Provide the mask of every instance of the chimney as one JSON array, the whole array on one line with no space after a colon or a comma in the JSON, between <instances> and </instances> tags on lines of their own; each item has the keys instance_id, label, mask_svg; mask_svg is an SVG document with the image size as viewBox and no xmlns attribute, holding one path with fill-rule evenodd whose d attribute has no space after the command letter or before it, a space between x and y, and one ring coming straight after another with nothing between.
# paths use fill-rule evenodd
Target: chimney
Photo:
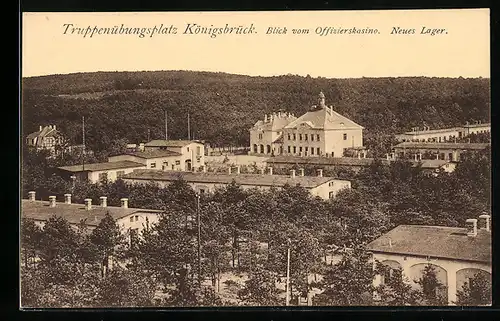
<instances>
[{"instance_id":1,"label":"chimney","mask_svg":"<svg viewBox=\"0 0 500 321\"><path fill-rule=\"evenodd\" d=\"M65 204L71 204L71 194L64 194L65 202Z\"/></svg>"},{"instance_id":2,"label":"chimney","mask_svg":"<svg viewBox=\"0 0 500 321\"><path fill-rule=\"evenodd\" d=\"M144 151L145 147L145 144L144 143L140 143L139 146L139 151Z\"/></svg>"},{"instance_id":3,"label":"chimney","mask_svg":"<svg viewBox=\"0 0 500 321\"><path fill-rule=\"evenodd\" d=\"M84 200L85 202L85 206L86 210L91 210L92 208L92 199L88 198Z\"/></svg>"},{"instance_id":4,"label":"chimney","mask_svg":"<svg viewBox=\"0 0 500 321\"><path fill-rule=\"evenodd\" d=\"M53 125L52 127L55 131L56 129L56 125Z\"/></svg>"},{"instance_id":5,"label":"chimney","mask_svg":"<svg viewBox=\"0 0 500 321\"><path fill-rule=\"evenodd\" d=\"M295 174L296 176L295 171L295 170L292 169L291 172L291 177L294 178L295 178Z\"/></svg>"},{"instance_id":6,"label":"chimney","mask_svg":"<svg viewBox=\"0 0 500 321\"><path fill-rule=\"evenodd\" d=\"M389 160L390 160L390 158L389 154L386 154L386 159Z\"/></svg>"},{"instance_id":7,"label":"chimney","mask_svg":"<svg viewBox=\"0 0 500 321\"><path fill-rule=\"evenodd\" d=\"M107 207L107 197L103 196L102 197L101 195L100 200L101 207Z\"/></svg>"},{"instance_id":8,"label":"chimney","mask_svg":"<svg viewBox=\"0 0 500 321\"><path fill-rule=\"evenodd\" d=\"M228 166L228 174L231 175L232 171L232 170L231 166Z\"/></svg>"},{"instance_id":9,"label":"chimney","mask_svg":"<svg viewBox=\"0 0 500 321\"><path fill-rule=\"evenodd\" d=\"M40 125L39 127L39 131L42 131L43 127Z\"/></svg>"},{"instance_id":10,"label":"chimney","mask_svg":"<svg viewBox=\"0 0 500 321\"><path fill-rule=\"evenodd\" d=\"M240 165L236 166L236 174L240 174L241 170L240 166L238 166Z\"/></svg>"},{"instance_id":11,"label":"chimney","mask_svg":"<svg viewBox=\"0 0 500 321\"><path fill-rule=\"evenodd\" d=\"M268 117L266 113L264 117L264 122L267 123L268 121Z\"/></svg>"},{"instance_id":12,"label":"chimney","mask_svg":"<svg viewBox=\"0 0 500 321\"><path fill-rule=\"evenodd\" d=\"M121 207L124 208L128 208L128 198L121 198Z\"/></svg>"},{"instance_id":13,"label":"chimney","mask_svg":"<svg viewBox=\"0 0 500 321\"><path fill-rule=\"evenodd\" d=\"M31 201L35 201L35 197L36 193L35 191L29 191L28 194L28 199Z\"/></svg>"},{"instance_id":14,"label":"chimney","mask_svg":"<svg viewBox=\"0 0 500 321\"><path fill-rule=\"evenodd\" d=\"M269 175L273 175L273 168L272 167L268 167L268 171Z\"/></svg>"},{"instance_id":15,"label":"chimney","mask_svg":"<svg viewBox=\"0 0 500 321\"><path fill-rule=\"evenodd\" d=\"M414 154L414 160L417 161L418 159L418 154Z\"/></svg>"},{"instance_id":16,"label":"chimney","mask_svg":"<svg viewBox=\"0 0 500 321\"><path fill-rule=\"evenodd\" d=\"M203 167L202 165L202 169L203 173L206 173L207 172L207 168L205 164Z\"/></svg>"},{"instance_id":17,"label":"chimney","mask_svg":"<svg viewBox=\"0 0 500 321\"><path fill-rule=\"evenodd\" d=\"M468 219L466 220L467 236L473 237L477 236L477 219Z\"/></svg>"},{"instance_id":18,"label":"chimney","mask_svg":"<svg viewBox=\"0 0 500 321\"><path fill-rule=\"evenodd\" d=\"M323 177L323 169L317 169L317 176L319 177Z\"/></svg>"},{"instance_id":19,"label":"chimney","mask_svg":"<svg viewBox=\"0 0 500 321\"><path fill-rule=\"evenodd\" d=\"M299 176L304 176L304 168L300 168L299 171Z\"/></svg>"},{"instance_id":20,"label":"chimney","mask_svg":"<svg viewBox=\"0 0 500 321\"><path fill-rule=\"evenodd\" d=\"M439 153L437 153L436 156L436 160L439 160Z\"/></svg>"},{"instance_id":21,"label":"chimney","mask_svg":"<svg viewBox=\"0 0 500 321\"><path fill-rule=\"evenodd\" d=\"M56 196L49 196L50 206L51 207L56 207Z\"/></svg>"},{"instance_id":22,"label":"chimney","mask_svg":"<svg viewBox=\"0 0 500 321\"><path fill-rule=\"evenodd\" d=\"M487 231L490 231L490 215L484 214L479 216L479 229L483 229Z\"/></svg>"},{"instance_id":23,"label":"chimney","mask_svg":"<svg viewBox=\"0 0 500 321\"><path fill-rule=\"evenodd\" d=\"M390 238L388 238L388 244L391 249L392 247L392 239Z\"/></svg>"}]
</instances>

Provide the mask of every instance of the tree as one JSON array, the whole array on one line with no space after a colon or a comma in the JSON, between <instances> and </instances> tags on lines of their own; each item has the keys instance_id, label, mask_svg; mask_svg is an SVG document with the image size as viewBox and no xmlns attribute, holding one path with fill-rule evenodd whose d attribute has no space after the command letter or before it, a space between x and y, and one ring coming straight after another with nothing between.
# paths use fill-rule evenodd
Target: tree
<instances>
[{"instance_id":1,"label":"tree","mask_svg":"<svg viewBox=\"0 0 500 321\"><path fill-rule=\"evenodd\" d=\"M437 277L436 270L431 264L425 266L422 276L415 282L420 285L422 293L422 300L425 305L434 306L443 306L447 305L447 301L445 296L443 295L442 290L446 290L446 287L441 283Z\"/></svg>"},{"instance_id":2,"label":"tree","mask_svg":"<svg viewBox=\"0 0 500 321\"><path fill-rule=\"evenodd\" d=\"M373 271L373 266L370 260L370 255L361 248L356 248L345 253L340 262L328 268L323 280L318 285L324 291L315 297L315 305L330 305L341 306L364 305L369 304L372 293Z\"/></svg>"},{"instance_id":3,"label":"tree","mask_svg":"<svg viewBox=\"0 0 500 321\"><path fill-rule=\"evenodd\" d=\"M484 273L477 273L467 282L465 282L461 289L457 290L457 299L456 304L462 306L469 306L490 305L492 301L492 288L491 279Z\"/></svg>"},{"instance_id":4,"label":"tree","mask_svg":"<svg viewBox=\"0 0 500 321\"><path fill-rule=\"evenodd\" d=\"M26 269L35 267L37 257L39 249L39 245L42 235L42 230L32 219L22 218L21 223L20 236L21 254L23 258L22 262L23 262Z\"/></svg>"},{"instance_id":5,"label":"tree","mask_svg":"<svg viewBox=\"0 0 500 321\"><path fill-rule=\"evenodd\" d=\"M421 292L413 288L410 284L410 280L405 276L400 268L398 269L392 269L392 276L389 281L381 284L375 288L375 293L379 296L381 305L394 306L411 306L418 305L422 296ZM391 274L390 270L391 268L377 261L375 269L375 275L389 275Z\"/></svg>"},{"instance_id":6,"label":"tree","mask_svg":"<svg viewBox=\"0 0 500 321\"><path fill-rule=\"evenodd\" d=\"M245 283L244 287L238 292L238 296L241 301L247 305L264 306L272 306L283 305L284 301L279 298L280 291L276 286L277 279L276 274L268 270L259 267L251 272L249 279Z\"/></svg>"}]
</instances>

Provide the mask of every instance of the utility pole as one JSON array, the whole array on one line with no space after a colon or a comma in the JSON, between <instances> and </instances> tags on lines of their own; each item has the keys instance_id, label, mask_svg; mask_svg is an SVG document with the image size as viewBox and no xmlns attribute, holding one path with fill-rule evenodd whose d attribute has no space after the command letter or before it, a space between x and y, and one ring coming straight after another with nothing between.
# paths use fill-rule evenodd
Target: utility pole
<instances>
[{"instance_id":1,"label":"utility pole","mask_svg":"<svg viewBox=\"0 0 500 321\"><path fill-rule=\"evenodd\" d=\"M200 195L196 193L197 203L197 222L198 232L197 241L198 261L198 281L201 286L201 279L202 281L201 274L201 228L200 209Z\"/></svg>"},{"instance_id":2,"label":"utility pole","mask_svg":"<svg viewBox=\"0 0 500 321\"><path fill-rule=\"evenodd\" d=\"M288 239L287 258L287 264L286 283L286 306L289 306L290 304L290 261L290 251L291 243L290 239Z\"/></svg>"},{"instance_id":3,"label":"utility pole","mask_svg":"<svg viewBox=\"0 0 500 321\"><path fill-rule=\"evenodd\" d=\"M188 134L188 139L189 141L191 137L190 128L190 118L189 111L187 115L188 119L187 117Z\"/></svg>"},{"instance_id":4,"label":"utility pole","mask_svg":"<svg viewBox=\"0 0 500 321\"><path fill-rule=\"evenodd\" d=\"M165 140L168 140L168 121L167 110L165 110Z\"/></svg>"},{"instance_id":5,"label":"utility pole","mask_svg":"<svg viewBox=\"0 0 500 321\"><path fill-rule=\"evenodd\" d=\"M82 161L82 171L86 170L85 169L85 148L86 150L85 141L85 123L84 116L82 116L82 140L83 144Z\"/></svg>"}]
</instances>

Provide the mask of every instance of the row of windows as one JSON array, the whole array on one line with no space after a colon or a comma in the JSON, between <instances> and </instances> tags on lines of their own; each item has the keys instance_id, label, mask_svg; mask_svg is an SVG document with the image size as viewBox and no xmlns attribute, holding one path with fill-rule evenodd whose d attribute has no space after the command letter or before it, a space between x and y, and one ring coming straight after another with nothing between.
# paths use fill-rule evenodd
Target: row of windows
<instances>
[{"instance_id":1,"label":"row of windows","mask_svg":"<svg viewBox=\"0 0 500 321\"><path fill-rule=\"evenodd\" d=\"M156 162L152 162L150 165L150 168L156 168ZM168 162L166 161L164 162L163 163L163 168L169 167L168 166ZM176 160L175 163L175 165L180 165L180 160ZM172 166L174 166L173 163ZM199 160L198 161L199 163Z\"/></svg>"},{"instance_id":2,"label":"row of windows","mask_svg":"<svg viewBox=\"0 0 500 321\"><path fill-rule=\"evenodd\" d=\"M305 147L299 146L298 151L300 153L305 152L305 156L306 155L310 152L311 155L315 155L315 151L316 151L316 155L321 155L321 150L318 146L317 148L311 147ZM287 147L287 151L290 155L291 154L293 150L293 154L296 154L297 152L297 146L289 146Z\"/></svg>"},{"instance_id":3,"label":"row of windows","mask_svg":"<svg viewBox=\"0 0 500 321\"><path fill-rule=\"evenodd\" d=\"M315 137L316 137L316 141L320 141L320 135L318 134L298 134L298 137L300 141L305 140L303 141L308 141L309 136L310 138L311 141L315 141ZM287 137L289 141L290 140L297 140L297 134L294 133L292 134L289 133Z\"/></svg>"},{"instance_id":4,"label":"row of windows","mask_svg":"<svg viewBox=\"0 0 500 321\"><path fill-rule=\"evenodd\" d=\"M133 216L130 217L130 222L134 222L134 220L137 221L139 220L139 216L137 215Z\"/></svg>"}]
</instances>

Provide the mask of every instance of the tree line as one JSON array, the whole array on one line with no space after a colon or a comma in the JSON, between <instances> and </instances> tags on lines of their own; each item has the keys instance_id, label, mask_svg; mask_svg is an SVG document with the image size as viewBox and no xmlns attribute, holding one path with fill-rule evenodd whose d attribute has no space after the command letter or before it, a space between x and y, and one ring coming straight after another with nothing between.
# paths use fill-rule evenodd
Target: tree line
<instances>
[{"instance_id":1,"label":"tree line","mask_svg":"<svg viewBox=\"0 0 500 321\"><path fill-rule=\"evenodd\" d=\"M320 90L326 94L327 104L332 105L335 110L365 127L366 146L371 149L376 149L393 135L425 124L433 128L457 126L476 120L489 121L489 79L437 78L415 77L389 78L334 79L303 77L290 75L275 77L255 77L203 72L166 71L162 72L105 72L23 78L23 122L24 136L37 129L40 124L56 124L73 144L82 143L81 119L85 115L87 132L86 139L88 147L97 152L105 151L114 140L123 139L130 143L138 143L150 139L160 139L164 137L165 111L168 111L169 135L172 139L187 139L187 113L190 114L192 137L206 140L213 146L249 146L248 129L265 114L280 110L291 112L298 116L308 111L310 106L317 103L317 96Z\"/></svg>"}]
</instances>

